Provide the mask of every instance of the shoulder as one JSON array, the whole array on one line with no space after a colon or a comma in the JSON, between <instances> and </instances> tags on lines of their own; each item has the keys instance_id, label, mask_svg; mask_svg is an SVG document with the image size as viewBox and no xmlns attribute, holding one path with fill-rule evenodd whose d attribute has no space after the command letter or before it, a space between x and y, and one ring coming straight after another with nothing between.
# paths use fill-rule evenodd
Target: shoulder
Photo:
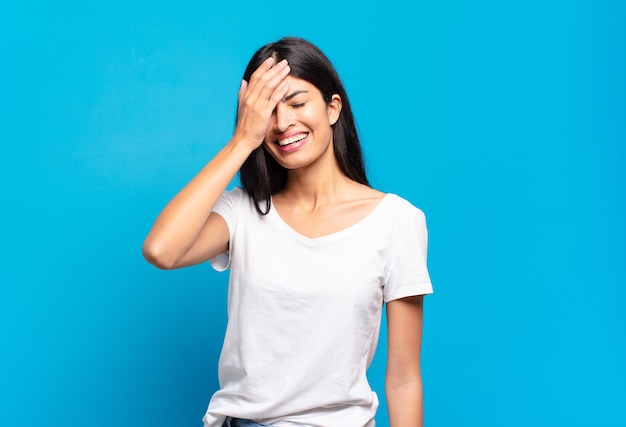
<instances>
[{"instance_id":1,"label":"shoulder","mask_svg":"<svg viewBox=\"0 0 626 427\"><path fill-rule=\"evenodd\" d=\"M414 205L406 199L394 193L387 193L382 204L384 204L380 217L379 224L386 234L391 246L397 243L415 238L420 241L425 240L428 233L427 228L426 216L422 210Z\"/></svg>"},{"instance_id":2,"label":"shoulder","mask_svg":"<svg viewBox=\"0 0 626 427\"><path fill-rule=\"evenodd\" d=\"M346 188L342 197L343 203L347 205L358 206L362 207L365 211L375 209L379 204L383 202L387 195L388 194L363 184L351 182L351 186Z\"/></svg>"},{"instance_id":3,"label":"shoulder","mask_svg":"<svg viewBox=\"0 0 626 427\"><path fill-rule=\"evenodd\" d=\"M388 211L395 217L406 219L424 219L425 215L423 211L408 200L394 193L387 193L383 199L388 207Z\"/></svg>"},{"instance_id":4,"label":"shoulder","mask_svg":"<svg viewBox=\"0 0 626 427\"><path fill-rule=\"evenodd\" d=\"M250 207L254 210L254 203L252 199L242 187L237 186L223 192L219 199L212 210L223 216L228 215L237 215L241 212L247 211L246 207Z\"/></svg>"},{"instance_id":5,"label":"shoulder","mask_svg":"<svg viewBox=\"0 0 626 427\"><path fill-rule=\"evenodd\" d=\"M381 191L371 187L362 184L358 184L358 187L360 195L365 198L380 199L384 198L384 197L388 194Z\"/></svg>"},{"instance_id":6,"label":"shoulder","mask_svg":"<svg viewBox=\"0 0 626 427\"><path fill-rule=\"evenodd\" d=\"M240 186L236 186L232 188L232 189L224 191L223 196L228 197L232 199L244 199L249 197L245 190L241 187Z\"/></svg>"},{"instance_id":7,"label":"shoulder","mask_svg":"<svg viewBox=\"0 0 626 427\"><path fill-rule=\"evenodd\" d=\"M235 206L240 206L245 204L246 202L251 203L252 199L246 191L246 190L239 186L236 186L232 188L224 191L221 196L220 199Z\"/></svg>"}]
</instances>

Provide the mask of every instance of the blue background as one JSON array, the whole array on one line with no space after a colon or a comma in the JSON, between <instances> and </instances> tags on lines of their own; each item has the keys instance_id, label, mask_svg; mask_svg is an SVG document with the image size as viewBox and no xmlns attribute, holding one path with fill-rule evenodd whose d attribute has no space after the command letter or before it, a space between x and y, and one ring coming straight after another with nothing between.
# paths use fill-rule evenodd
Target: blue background
<instances>
[{"instance_id":1,"label":"blue background","mask_svg":"<svg viewBox=\"0 0 626 427\"><path fill-rule=\"evenodd\" d=\"M226 319L226 275L213 272L207 264L163 273L144 262L140 246L160 208L226 143L232 131L237 88L247 60L259 46L287 34L309 38L326 52L343 78L354 107L374 187L406 197L426 212L431 240L429 264L436 292L426 300L423 358L427 426L617 426L626 424L626 289L626 186L624 169L626 133L626 8L621 1L547 1L335 2L204 2L200 1L48 2L26 0L0 6L0 178L1 186L0 305L0 423L4 426L198 426L209 398L217 386L216 366ZM385 335L369 376L381 398L378 425L388 426L383 391Z\"/></svg>"}]
</instances>

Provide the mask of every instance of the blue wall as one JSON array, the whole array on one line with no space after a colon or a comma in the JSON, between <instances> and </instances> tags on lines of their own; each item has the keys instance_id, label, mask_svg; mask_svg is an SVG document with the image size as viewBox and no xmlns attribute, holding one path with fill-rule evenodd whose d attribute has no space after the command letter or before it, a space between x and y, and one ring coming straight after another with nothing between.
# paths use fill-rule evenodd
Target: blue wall
<instances>
[{"instance_id":1,"label":"blue wall","mask_svg":"<svg viewBox=\"0 0 626 427\"><path fill-rule=\"evenodd\" d=\"M159 210L231 136L237 86L248 58L261 45L285 35L300 35L318 44L336 64L351 96L375 187L407 197L426 212L430 231L430 266L436 291L426 302L423 361L427 426L616 426L626 424L626 316L623 306L626 301L626 177L626 7L619 1L454 1L411 3L260 2L156 1L39 2L27 0L0 7L0 180L2 187L0 267L0 423L4 426L198 426L216 382L216 365L225 323L226 277L203 265L169 273L156 270L141 258L141 243ZM382 400L383 344L369 375ZM379 426L388 426L384 405L378 416Z\"/></svg>"}]
</instances>

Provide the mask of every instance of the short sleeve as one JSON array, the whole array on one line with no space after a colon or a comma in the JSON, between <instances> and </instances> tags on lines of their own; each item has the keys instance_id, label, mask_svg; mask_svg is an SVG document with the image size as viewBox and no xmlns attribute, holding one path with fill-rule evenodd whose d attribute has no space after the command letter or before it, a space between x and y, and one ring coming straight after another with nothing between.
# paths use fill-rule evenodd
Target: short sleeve
<instances>
[{"instance_id":1,"label":"short sleeve","mask_svg":"<svg viewBox=\"0 0 626 427\"><path fill-rule=\"evenodd\" d=\"M427 266L427 254L428 238L425 217L422 211L416 208L414 215L404 224L398 224L398 230L392 234L392 245L390 249L391 255L387 264L383 293L383 297L385 302L410 296L430 294L433 290Z\"/></svg>"},{"instance_id":2,"label":"short sleeve","mask_svg":"<svg viewBox=\"0 0 626 427\"><path fill-rule=\"evenodd\" d=\"M239 187L236 187L231 190L224 192L220 197L213 208L212 212L219 214L226 222L229 230L230 238L230 242L232 242L237 223L238 214L242 203L247 196L243 189ZM224 271L230 267L230 249L209 260L212 267L217 271Z\"/></svg>"}]
</instances>

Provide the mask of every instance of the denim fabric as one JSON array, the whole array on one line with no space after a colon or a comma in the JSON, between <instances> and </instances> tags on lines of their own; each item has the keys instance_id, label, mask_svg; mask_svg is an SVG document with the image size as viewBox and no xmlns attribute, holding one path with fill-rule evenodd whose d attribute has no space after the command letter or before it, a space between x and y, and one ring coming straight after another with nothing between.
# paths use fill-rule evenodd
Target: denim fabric
<instances>
[{"instance_id":1,"label":"denim fabric","mask_svg":"<svg viewBox=\"0 0 626 427\"><path fill-rule=\"evenodd\" d=\"M272 426L268 426L254 422L255 421L234 418L230 417L227 417L222 427L270 427Z\"/></svg>"}]
</instances>

